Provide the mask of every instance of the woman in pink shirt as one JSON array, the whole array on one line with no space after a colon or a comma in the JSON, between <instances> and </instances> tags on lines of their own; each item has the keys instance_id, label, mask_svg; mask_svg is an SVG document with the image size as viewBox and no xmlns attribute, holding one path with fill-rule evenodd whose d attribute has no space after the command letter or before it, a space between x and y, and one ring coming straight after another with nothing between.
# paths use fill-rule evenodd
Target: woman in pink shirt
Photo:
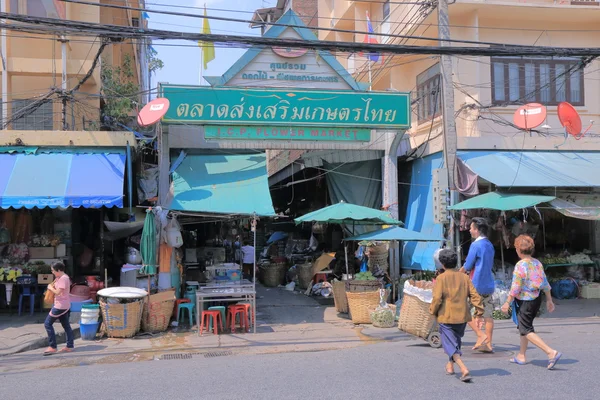
<instances>
[{"instance_id":1,"label":"woman in pink shirt","mask_svg":"<svg viewBox=\"0 0 600 400\"><path fill-rule=\"evenodd\" d=\"M74 347L74 336L69 322L70 316L70 309L71 305L69 296L71 283L69 278L65 272L65 267L63 263L58 262L51 265L52 272L56 279L48 288L55 295L54 304L44 323L48 335L49 345L43 355L49 355L57 353L57 348L56 337L53 325L56 320L59 320L66 333L67 339L67 347L62 349L61 352L72 352Z\"/></svg>"}]
</instances>

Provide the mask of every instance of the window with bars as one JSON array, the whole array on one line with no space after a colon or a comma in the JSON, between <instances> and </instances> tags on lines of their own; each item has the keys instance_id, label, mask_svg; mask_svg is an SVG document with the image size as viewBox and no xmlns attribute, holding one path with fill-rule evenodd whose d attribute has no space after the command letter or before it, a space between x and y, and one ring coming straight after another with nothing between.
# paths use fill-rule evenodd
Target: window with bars
<instances>
[{"instance_id":1,"label":"window with bars","mask_svg":"<svg viewBox=\"0 0 600 400\"><path fill-rule=\"evenodd\" d=\"M494 57L491 60L492 96L493 104L501 104L537 102L546 105L556 105L561 102L566 101L576 106L584 106L584 88L583 69L579 68L579 60L575 59L555 58L516 58Z\"/></svg>"},{"instance_id":2,"label":"window with bars","mask_svg":"<svg viewBox=\"0 0 600 400\"><path fill-rule=\"evenodd\" d=\"M386 0L382 5L382 12L383 18L381 19L386 20L389 16L391 11L390 4L390 0Z\"/></svg>"},{"instance_id":3,"label":"window with bars","mask_svg":"<svg viewBox=\"0 0 600 400\"><path fill-rule=\"evenodd\" d=\"M32 112L27 113L22 117L13 121L12 122L12 129L17 130L53 130L53 121L54 117L53 110L53 104L51 101L43 104ZM31 105L37 100L15 100L12 105L12 116L16 115L20 110Z\"/></svg>"},{"instance_id":4,"label":"window with bars","mask_svg":"<svg viewBox=\"0 0 600 400\"><path fill-rule=\"evenodd\" d=\"M436 64L417 76L416 97L417 95L417 114L419 123L425 122L441 115L442 113L442 106L441 77L439 64Z\"/></svg>"}]
</instances>

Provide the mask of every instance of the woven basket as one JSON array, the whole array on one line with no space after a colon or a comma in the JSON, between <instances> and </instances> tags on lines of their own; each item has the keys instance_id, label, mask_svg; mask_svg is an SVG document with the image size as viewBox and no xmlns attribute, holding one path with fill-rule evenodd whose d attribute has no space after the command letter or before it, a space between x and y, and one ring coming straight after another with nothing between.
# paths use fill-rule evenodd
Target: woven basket
<instances>
[{"instance_id":1,"label":"woven basket","mask_svg":"<svg viewBox=\"0 0 600 400\"><path fill-rule=\"evenodd\" d=\"M379 304L380 298L379 290L375 291L367 292L346 292L350 315L354 324L370 324L371 320L369 310L376 307Z\"/></svg>"},{"instance_id":2,"label":"woven basket","mask_svg":"<svg viewBox=\"0 0 600 400\"><path fill-rule=\"evenodd\" d=\"M149 301L144 302L144 306L142 322L142 327L143 331L153 333L166 331L169 325L173 313L175 301L175 294L173 290L155 295L150 296Z\"/></svg>"},{"instance_id":3,"label":"woven basket","mask_svg":"<svg viewBox=\"0 0 600 400\"><path fill-rule=\"evenodd\" d=\"M129 338L135 336L140 330L144 300L142 299L133 303L121 304L107 304L103 298L100 303L103 318L105 325L107 336L111 338Z\"/></svg>"},{"instance_id":4,"label":"woven basket","mask_svg":"<svg viewBox=\"0 0 600 400\"><path fill-rule=\"evenodd\" d=\"M346 282L346 291L355 293L358 292L368 292L377 291L382 288L382 284L377 280L370 281L364 280L352 280Z\"/></svg>"},{"instance_id":5,"label":"woven basket","mask_svg":"<svg viewBox=\"0 0 600 400\"><path fill-rule=\"evenodd\" d=\"M427 339L432 330L435 323L435 317L429 313L430 304L425 302L414 296L405 293L403 299L398 326L398 328L402 331L421 338Z\"/></svg>"},{"instance_id":6,"label":"woven basket","mask_svg":"<svg viewBox=\"0 0 600 400\"><path fill-rule=\"evenodd\" d=\"M311 282L313 277L313 267L312 263L306 263L297 266L298 274L298 284L301 289L307 289Z\"/></svg>"},{"instance_id":7,"label":"woven basket","mask_svg":"<svg viewBox=\"0 0 600 400\"><path fill-rule=\"evenodd\" d=\"M368 267L371 272L375 266L379 266L383 271L388 272L389 268L388 258L388 254L386 251L385 253L377 254L373 254L369 256L368 263Z\"/></svg>"},{"instance_id":8,"label":"woven basket","mask_svg":"<svg viewBox=\"0 0 600 400\"><path fill-rule=\"evenodd\" d=\"M277 287L282 284L285 280L285 276L287 268L286 263L277 263L275 264L271 264L260 267L261 275L261 280L264 285L268 287Z\"/></svg>"},{"instance_id":9,"label":"woven basket","mask_svg":"<svg viewBox=\"0 0 600 400\"><path fill-rule=\"evenodd\" d=\"M345 282L341 281L334 281L332 285L333 286L334 304L335 302L336 311L339 313L348 313L349 309L348 308L348 302L346 294L346 287Z\"/></svg>"}]
</instances>

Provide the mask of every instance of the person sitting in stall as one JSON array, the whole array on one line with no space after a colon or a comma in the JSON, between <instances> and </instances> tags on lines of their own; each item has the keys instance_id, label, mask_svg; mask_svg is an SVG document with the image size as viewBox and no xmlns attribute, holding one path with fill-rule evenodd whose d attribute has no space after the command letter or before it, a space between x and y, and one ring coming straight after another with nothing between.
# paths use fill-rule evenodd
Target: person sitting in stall
<instances>
[{"instance_id":1,"label":"person sitting in stall","mask_svg":"<svg viewBox=\"0 0 600 400\"><path fill-rule=\"evenodd\" d=\"M253 271L255 260L255 250L253 246L251 246L247 240L245 240L241 249L242 253L242 261L243 263L242 268L243 274L245 279L252 280L253 278Z\"/></svg>"}]
</instances>

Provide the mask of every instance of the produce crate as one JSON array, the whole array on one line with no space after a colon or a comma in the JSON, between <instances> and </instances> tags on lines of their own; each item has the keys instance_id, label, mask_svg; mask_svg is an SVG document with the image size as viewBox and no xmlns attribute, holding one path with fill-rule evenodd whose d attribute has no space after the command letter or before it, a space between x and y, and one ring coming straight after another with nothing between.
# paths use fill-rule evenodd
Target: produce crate
<instances>
[{"instance_id":1,"label":"produce crate","mask_svg":"<svg viewBox=\"0 0 600 400\"><path fill-rule=\"evenodd\" d=\"M581 297L587 299L593 299L600 298L600 284L596 283L591 283L591 284L583 286L582 285L581 292Z\"/></svg>"}]
</instances>

